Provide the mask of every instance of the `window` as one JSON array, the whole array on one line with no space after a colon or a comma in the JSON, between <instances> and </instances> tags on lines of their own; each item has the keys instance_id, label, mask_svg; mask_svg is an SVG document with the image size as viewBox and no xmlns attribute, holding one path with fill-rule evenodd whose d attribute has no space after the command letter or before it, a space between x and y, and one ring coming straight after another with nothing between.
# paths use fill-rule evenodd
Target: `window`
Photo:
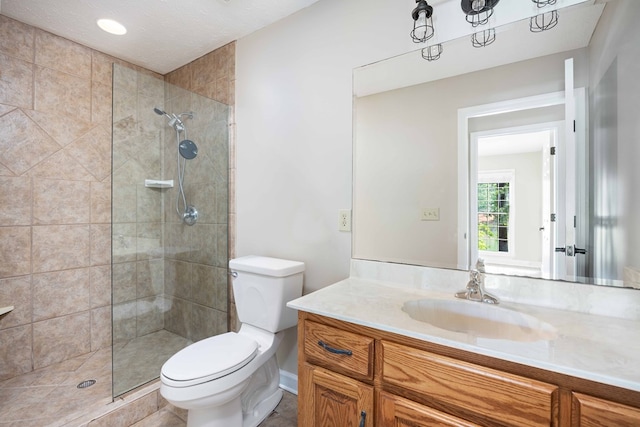
<instances>
[{"instance_id":1,"label":"window","mask_svg":"<svg viewBox=\"0 0 640 427\"><path fill-rule=\"evenodd\" d=\"M478 220L478 250L494 254L508 254L513 251L512 245L513 237L510 227L511 221L511 202L513 173L479 172L479 179L477 191Z\"/></svg>"}]
</instances>

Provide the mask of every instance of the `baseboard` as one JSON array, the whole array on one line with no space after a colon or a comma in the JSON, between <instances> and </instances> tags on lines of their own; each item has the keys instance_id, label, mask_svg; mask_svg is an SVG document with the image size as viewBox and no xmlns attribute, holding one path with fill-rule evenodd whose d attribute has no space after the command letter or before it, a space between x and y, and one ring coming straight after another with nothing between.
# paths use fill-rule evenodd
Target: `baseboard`
<instances>
[{"instance_id":1,"label":"baseboard","mask_svg":"<svg viewBox=\"0 0 640 427\"><path fill-rule=\"evenodd\" d=\"M280 370L280 388L289 392L296 395L298 394L298 376L286 371Z\"/></svg>"}]
</instances>

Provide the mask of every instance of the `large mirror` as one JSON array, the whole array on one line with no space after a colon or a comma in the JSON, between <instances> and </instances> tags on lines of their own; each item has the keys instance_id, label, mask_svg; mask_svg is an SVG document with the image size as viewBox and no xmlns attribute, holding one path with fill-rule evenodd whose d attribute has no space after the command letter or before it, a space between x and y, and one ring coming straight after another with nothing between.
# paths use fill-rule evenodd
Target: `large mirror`
<instances>
[{"instance_id":1,"label":"large mirror","mask_svg":"<svg viewBox=\"0 0 640 427\"><path fill-rule=\"evenodd\" d=\"M473 48L468 37L444 43L440 59L426 62L418 50L354 70L354 161L353 258L467 270L483 257L487 272L640 288L640 166L640 58L640 2L633 0L609 0L584 3L559 10L559 23L554 29L532 33L529 19L496 29L496 42L482 48Z\"/></svg>"}]
</instances>

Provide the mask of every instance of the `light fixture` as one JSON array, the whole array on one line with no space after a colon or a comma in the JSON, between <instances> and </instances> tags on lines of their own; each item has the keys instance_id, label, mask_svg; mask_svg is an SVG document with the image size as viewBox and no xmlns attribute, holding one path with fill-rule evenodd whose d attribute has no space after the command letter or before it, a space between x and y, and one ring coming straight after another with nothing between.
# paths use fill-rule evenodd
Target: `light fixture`
<instances>
[{"instance_id":1,"label":"light fixture","mask_svg":"<svg viewBox=\"0 0 640 427\"><path fill-rule=\"evenodd\" d=\"M432 20L433 8L424 0L416 0L417 6L412 12L412 17L414 22L413 29L410 34L411 37L414 43L422 43L431 38L434 34L434 29Z\"/></svg>"},{"instance_id":2,"label":"light fixture","mask_svg":"<svg viewBox=\"0 0 640 427\"><path fill-rule=\"evenodd\" d=\"M530 18L530 31L535 33L545 31L553 28L557 25L558 21L558 14L557 10L553 10L553 11L541 14L535 16Z\"/></svg>"},{"instance_id":3,"label":"light fixture","mask_svg":"<svg viewBox=\"0 0 640 427\"><path fill-rule=\"evenodd\" d=\"M478 48L484 47L489 45L493 43L496 39L496 34L495 29L491 28L474 33L471 37L472 46Z\"/></svg>"},{"instance_id":4,"label":"light fixture","mask_svg":"<svg viewBox=\"0 0 640 427\"><path fill-rule=\"evenodd\" d=\"M432 45L422 49L421 54L422 58L428 61L434 61L439 59L443 51L442 43L437 43L439 44Z\"/></svg>"},{"instance_id":5,"label":"light fixture","mask_svg":"<svg viewBox=\"0 0 640 427\"><path fill-rule=\"evenodd\" d=\"M544 7L548 5L551 5L556 4L557 0L532 0L532 2L536 4L539 8Z\"/></svg>"},{"instance_id":6,"label":"light fixture","mask_svg":"<svg viewBox=\"0 0 640 427\"><path fill-rule=\"evenodd\" d=\"M475 27L486 24L493 13L495 5L500 1L498 0L461 0L461 7L465 15L467 21Z\"/></svg>"},{"instance_id":7,"label":"light fixture","mask_svg":"<svg viewBox=\"0 0 640 427\"><path fill-rule=\"evenodd\" d=\"M97 24L101 29L111 34L118 35L124 35L127 31L125 27L117 21L109 19L98 19Z\"/></svg>"}]
</instances>

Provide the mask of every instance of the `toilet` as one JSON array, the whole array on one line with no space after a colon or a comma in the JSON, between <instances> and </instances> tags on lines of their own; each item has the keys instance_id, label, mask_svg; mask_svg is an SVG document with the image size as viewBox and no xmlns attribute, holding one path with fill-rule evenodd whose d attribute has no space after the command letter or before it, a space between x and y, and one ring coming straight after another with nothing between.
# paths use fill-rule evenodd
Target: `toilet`
<instances>
[{"instance_id":1,"label":"toilet","mask_svg":"<svg viewBox=\"0 0 640 427\"><path fill-rule=\"evenodd\" d=\"M238 333L229 332L199 341L181 350L170 358L162 367L160 392L163 397L174 406L188 410L187 427L255 427L268 416L281 400L283 393L279 386L279 370L276 359L276 351L283 338L283 331L297 324L297 312L286 307L287 302L302 295L304 263L260 256L246 256L229 261L238 318L242 325Z\"/></svg>"}]
</instances>

